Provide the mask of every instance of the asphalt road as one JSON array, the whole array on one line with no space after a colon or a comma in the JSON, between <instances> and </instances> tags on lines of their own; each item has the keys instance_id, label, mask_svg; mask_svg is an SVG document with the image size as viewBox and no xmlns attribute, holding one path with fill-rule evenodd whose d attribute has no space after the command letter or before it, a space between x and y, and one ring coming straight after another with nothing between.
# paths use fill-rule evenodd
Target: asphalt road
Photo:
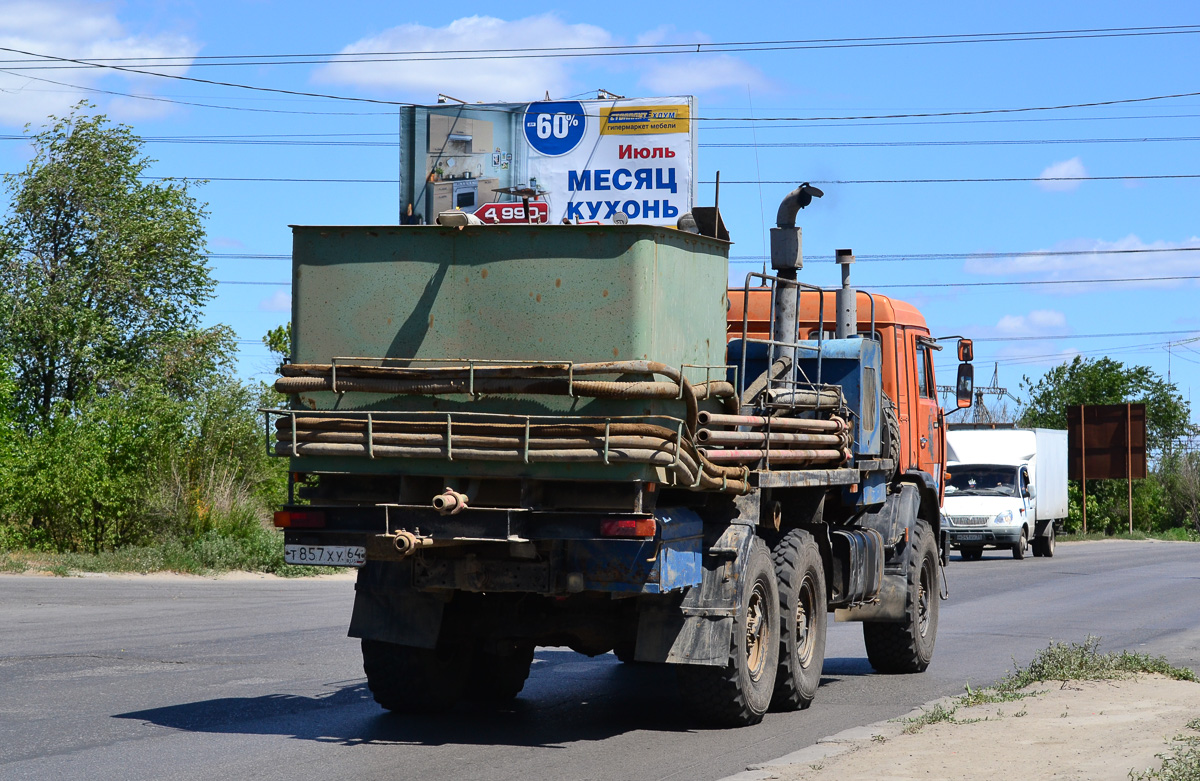
<instances>
[{"instance_id":1,"label":"asphalt road","mask_svg":"<svg viewBox=\"0 0 1200 781\"><path fill-rule=\"evenodd\" d=\"M1104 647L1162 654L1174 663L1200 669L1200 545L1145 542L1060 544L1056 558L1019 561L990 550L982 562L952 560L934 662L922 676L878 676L867 665L858 624L831 625L823 685L812 708L801 713L769 714L762 724L736 731L699 728L682 710L671 674L654 666L623 666L610 655L591 659L560 649L540 649L528 684L514 705L500 710L462 706L447 717L420 719L384 714L365 691L357 642L344 636L354 592L352 580L320 581L0 577L0 779L331 779L626 779L718 779L806 746L842 729L900 715L924 701L961 691L965 683L989 684L1054 639L1081 640L1090 633L1104 637Z\"/></svg>"}]
</instances>

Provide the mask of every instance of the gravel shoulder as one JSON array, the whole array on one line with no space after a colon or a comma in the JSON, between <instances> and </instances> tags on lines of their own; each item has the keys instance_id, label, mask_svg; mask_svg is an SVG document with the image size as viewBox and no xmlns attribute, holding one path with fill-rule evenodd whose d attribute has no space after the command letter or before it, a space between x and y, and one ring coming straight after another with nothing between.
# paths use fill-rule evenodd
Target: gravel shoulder
<instances>
[{"instance_id":1,"label":"gravel shoulder","mask_svg":"<svg viewBox=\"0 0 1200 781\"><path fill-rule=\"evenodd\" d=\"M1026 689L1039 694L1012 702L981 704L957 709L953 722L931 723L912 734L904 734L910 723L904 719L855 728L821 740L818 744L726 779L740 781L900 781L935 778L980 781L1016 776L1029 781L1052 779L1087 779L1091 781L1128 781L1131 772L1159 767L1173 737L1190 732L1185 725L1200 716L1200 684L1149 675L1127 680L1039 684ZM914 711L907 718L915 718L939 704L949 705L953 698L943 698Z\"/></svg>"}]
</instances>

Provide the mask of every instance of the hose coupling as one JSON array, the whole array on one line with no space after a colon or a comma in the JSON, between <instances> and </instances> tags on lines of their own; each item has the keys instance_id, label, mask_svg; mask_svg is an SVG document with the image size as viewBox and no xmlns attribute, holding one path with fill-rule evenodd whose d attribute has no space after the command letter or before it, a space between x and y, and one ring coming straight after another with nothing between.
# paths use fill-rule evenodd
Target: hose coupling
<instances>
[{"instance_id":1,"label":"hose coupling","mask_svg":"<svg viewBox=\"0 0 1200 781\"><path fill-rule=\"evenodd\" d=\"M451 488L447 487L442 494L435 495L432 501L433 508L443 515L452 515L457 514L468 507L468 496Z\"/></svg>"}]
</instances>

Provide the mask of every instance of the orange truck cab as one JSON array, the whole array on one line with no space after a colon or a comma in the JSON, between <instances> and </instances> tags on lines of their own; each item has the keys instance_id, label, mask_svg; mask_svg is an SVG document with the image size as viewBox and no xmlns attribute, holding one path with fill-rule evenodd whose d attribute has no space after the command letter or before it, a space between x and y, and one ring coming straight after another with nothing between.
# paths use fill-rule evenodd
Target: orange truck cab
<instances>
[{"instance_id":1,"label":"orange truck cab","mask_svg":"<svg viewBox=\"0 0 1200 781\"><path fill-rule=\"evenodd\" d=\"M875 332L881 347L881 384L885 408L891 403L899 426L898 471L902 474L915 469L929 474L936 483L940 505L945 464L945 419L936 396L936 383L932 353L941 348L932 337L923 315L909 303L859 290L857 294L858 332L865 335ZM730 307L727 318L727 339L740 338L745 314L747 336L766 340L771 334L771 290L767 288L729 289ZM800 340L833 339L835 291L805 291L800 294L798 313Z\"/></svg>"}]
</instances>

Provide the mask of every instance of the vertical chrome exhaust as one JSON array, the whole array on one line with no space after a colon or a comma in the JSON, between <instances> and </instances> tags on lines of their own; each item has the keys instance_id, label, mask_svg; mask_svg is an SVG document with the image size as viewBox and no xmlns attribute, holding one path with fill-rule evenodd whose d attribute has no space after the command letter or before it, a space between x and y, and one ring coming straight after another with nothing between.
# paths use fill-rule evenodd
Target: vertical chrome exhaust
<instances>
[{"instance_id":1,"label":"vertical chrome exhaust","mask_svg":"<svg viewBox=\"0 0 1200 781\"><path fill-rule=\"evenodd\" d=\"M841 287L836 294L837 317L836 322L836 338L841 339L857 336L857 290L850 285L850 265L855 262L852 249L839 249L835 252L836 262L841 268Z\"/></svg>"}]
</instances>

